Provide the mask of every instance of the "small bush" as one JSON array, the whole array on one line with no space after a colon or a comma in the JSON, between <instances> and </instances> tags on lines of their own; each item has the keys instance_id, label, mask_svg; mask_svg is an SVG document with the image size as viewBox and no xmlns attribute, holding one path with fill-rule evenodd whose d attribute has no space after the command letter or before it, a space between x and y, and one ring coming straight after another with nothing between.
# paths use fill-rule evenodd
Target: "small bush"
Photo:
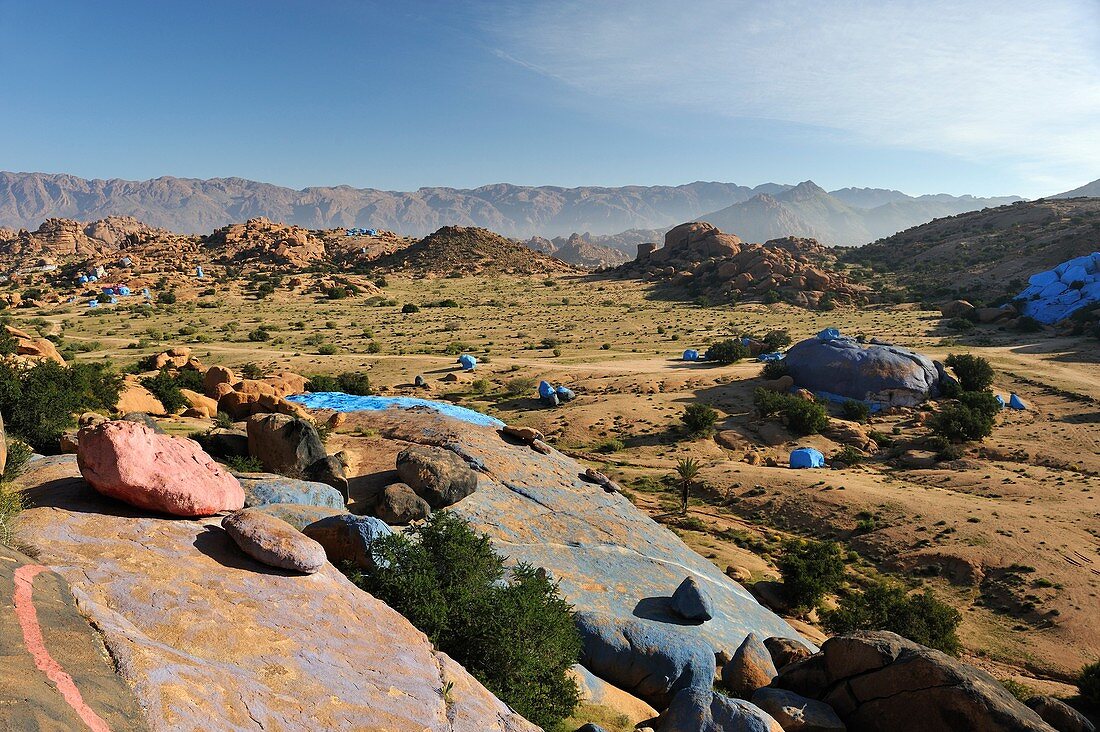
<instances>
[{"instance_id":1,"label":"small bush","mask_svg":"<svg viewBox=\"0 0 1100 732\"><path fill-rule=\"evenodd\" d=\"M1015 331L1023 333L1032 333L1041 331L1043 327L1042 323L1030 316L1025 316L1018 317L1015 327Z\"/></svg>"},{"instance_id":2,"label":"small bush","mask_svg":"<svg viewBox=\"0 0 1100 732\"><path fill-rule=\"evenodd\" d=\"M18 349L18 339L12 335L3 327L3 323L0 323L0 356L6 356L16 354Z\"/></svg>"},{"instance_id":3,"label":"small bush","mask_svg":"<svg viewBox=\"0 0 1100 732\"><path fill-rule=\"evenodd\" d=\"M945 405L941 410L932 416L929 425L934 434L952 442L969 441L978 441L991 434L996 415L1000 412L1000 406L991 392L963 392L957 402Z\"/></svg>"},{"instance_id":4,"label":"small bush","mask_svg":"<svg viewBox=\"0 0 1100 732\"><path fill-rule=\"evenodd\" d=\"M249 332L247 336L248 340L252 342L264 342L270 340L272 336L266 327L261 326Z\"/></svg>"},{"instance_id":5,"label":"small bush","mask_svg":"<svg viewBox=\"0 0 1100 732\"><path fill-rule=\"evenodd\" d=\"M423 525L376 540L370 548L377 564L374 570L350 575L355 583L405 616L438 647L464 666L493 693L535 724L551 729L572 712L578 701L578 690L567 672L582 650L571 607L560 596L558 588L545 571L522 563L512 568L510 581L505 582L504 560L492 548L488 537L473 530L464 520L450 513L435 513Z\"/></svg>"},{"instance_id":6,"label":"small bush","mask_svg":"<svg viewBox=\"0 0 1100 732\"><path fill-rule=\"evenodd\" d=\"M491 383L486 379L483 378L474 380L471 384L471 391L476 394L485 394L491 390Z\"/></svg>"},{"instance_id":7,"label":"small bush","mask_svg":"<svg viewBox=\"0 0 1100 732\"><path fill-rule=\"evenodd\" d=\"M842 405L842 413L845 418L849 420L861 423L866 423L870 415L870 409L868 405L861 401L853 399L847 399Z\"/></svg>"},{"instance_id":8,"label":"small bush","mask_svg":"<svg viewBox=\"0 0 1100 732\"><path fill-rule=\"evenodd\" d=\"M772 351L776 351L791 344L792 339L787 330L775 330L767 333L762 340L768 347Z\"/></svg>"},{"instance_id":9,"label":"small bush","mask_svg":"<svg viewBox=\"0 0 1100 732\"><path fill-rule=\"evenodd\" d=\"M1076 683L1081 697L1094 706L1100 706L1100 661L1085 666L1078 675Z\"/></svg>"},{"instance_id":10,"label":"small bush","mask_svg":"<svg viewBox=\"0 0 1100 732\"><path fill-rule=\"evenodd\" d=\"M328 356L337 354L340 350L337 346L333 344L326 343L319 346L317 350L317 354Z\"/></svg>"},{"instance_id":11,"label":"small bush","mask_svg":"<svg viewBox=\"0 0 1100 732\"><path fill-rule=\"evenodd\" d=\"M994 372L988 361L984 358L967 354L950 354L945 360L945 365L953 369L964 391L982 391L987 389L993 384Z\"/></svg>"},{"instance_id":12,"label":"small bush","mask_svg":"<svg viewBox=\"0 0 1100 732\"><path fill-rule=\"evenodd\" d=\"M869 432L869 436L876 444L880 448L889 447L896 443L893 437L877 430L873 430Z\"/></svg>"},{"instance_id":13,"label":"small bush","mask_svg":"<svg viewBox=\"0 0 1100 732\"><path fill-rule=\"evenodd\" d=\"M14 522L16 517L23 508L22 494L16 491L10 490L0 483L0 545L13 545L14 541Z\"/></svg>"},{"instance_id":14,"label":"small bush","mask_svg":"<svg viewBox=\"0 0 1100 732\"><path fill-rule=\"evenodd\" d=\"M608 454L621 451L625 448L624 442L616 438L608 438L594 445L594 451Z\"/></svg>"},{"instance_id":15,"label":"small bush","mask_svg":"<svg viewBox=\"0 0 1100 732\"><path fill-rule=\"evenodd\" d=\"M14 439L9 435L7 439L7 457L3 473L0 476L0 483L11 483L23 474L33 454L33 449L26 443L18 439Z\"/></svg>"},{"instance_id":16,"label":"small bush","mask_svg":"<svg viewBox=\"0 0 1100 732\"><path fill-rule=\"evenodd\" d=\"M882 582L874 582L863 591L842 598L837 609L823 613L824 626L832 635L862 630L883 630L896 633L913 641L952 654L957 654L961 646L956 631L961 619L960 613L952 607L940 601L929 591L910 595L902 587Z\"/></svg>"},{"instance_id":17,"label":"small bush","mask_svg":"<svg viewBox=\"0 0 1100 732\"><path fill-rule=\"evenodd\" d=\"M724 341L719 342L710 346L706 352L706 361L726 365L735 363L749 356L749 349L738 340L729 339Z\"/></svg>"},{"instance_id":18,"label":"small bush","mask_svg":"<svg viewBox=\"0 0 1100 732\"><path fill-rule=\"evenodd\" d=\"M214 419L214 427L222 429L232 429L234 424L232 417L227 413L222 411L218 411Z\"/></svg>"},{"instance_id":19,"label":"small bush","mask_svg":"<svg viewBox=\"0 0 1100 732\"><path fill-rule=\"evenodd\" d=\"M258 473L264 471L263 465L259 458L255 457L237 456L229 456L224 463L233 471L243 473Z\"/></svg>"},{"instance_id":20,"label":"small bush","mask_svg":"<svg viewBox=\"0 0 1100 732\"><path fill-rule=\"evenodd\" d=\"M784 543L782 555L778 563L783 583L783 593L788 602L795 608L806 609L816 607L825 594L834 592L839 588L844 576L844 558L839 544L832 542L791 540Z\"/></svg>"},{"instance_id":21,"label":"small bush","mask_svg":"<svg viewBox=\"0 0 1100 732\"><path fill-rule=\"evenodd\" d=\"M757 387L754 393L754 404L761 417L781 415L789 429L796 434L803 436L819 432L828 426L828 415L823 405L813 401L809 401L795 395L778 393Z\"/></svg>"},{"instance_id":22,"label":"small bush","mask_svg":"<svg viewBox=\"0 0 1100 732\"><path fill-rule=\"evenodd\" d=\"M412 303L406 303L401 307L401 312L407 314L420 312L420 308L416 305Z\"/></svg>"},{"instance_id":23,"label":"small bush","mask_svg":"<svg viewBox=\"0 0 1100 732\"><path fill-rule=\"evenodd\" d=\"M789 370L788 366L784 360L769 361L764 364L761 371L761 377L768 380L775 380L785 376L789 375Z\"/></svg>"},{"instance_id":24,"label":"small bush","mask_svg":"<svg viewBox=\"0 0 1100 732\"><path fill-rule=\"evenodd\" d=\"M538 381L532 377L514 377L507 380L505 384L505 391L508 396L512 397L516 397L529 394L536 389Z\"/></svg>"},{"instance_id":25,"label":"small bush","mask_svg":"<svg viewBox=\"0 0 1100 732\"><path fill-rule=\"evenodd\" d=\"M265 374L263 368L254 362L249 362L240 367L241 376L246 379L262 379Z\"/></svg>"},{"instance_id":26,"label":"small bush","mask_svg":"<svg viewBox=\"0 0 1100 732\"><path fill-rule=\"evenodd\" d=\"M182 393L174 378L168 370L164 368L154 377L146 377L141 380L141 385L150 391L161 403L169 414L173 414L186 408L189 403Z\"/></svg>"},{"instance_id":27,"label":"small bush","mask_svg":"<svg viewBox=\"0 0 1100 732\"><path fill-rule=\"evenodd\" d=\"M681 419L689 435L694 436L704 436L711 433L718 418L718 412L708 405L697 402L689 405L684 409Z\"/></svg>"},{"instance_id":28,"label":"small bush","mask_svg":"<svg viewBox=\"0 0 1100 732\"><path fill-rule=\"evenodd\" d=\"M324 375L315 375L306 383L306 389L310 392L338 392L340 389L335 377Z\"/></svg>"},{"instance_id":29,"label":"small bush","mask_svg":"<svg viewBox=\"0 0 1100 732\"><path fill-rule=\"evenodd\" d=\"M864 461L864 455L854 447L850 445L846 445L831 458L831 462L840 462L846 465L851 466L857 465Z\"/></svg>"}]
</instances>

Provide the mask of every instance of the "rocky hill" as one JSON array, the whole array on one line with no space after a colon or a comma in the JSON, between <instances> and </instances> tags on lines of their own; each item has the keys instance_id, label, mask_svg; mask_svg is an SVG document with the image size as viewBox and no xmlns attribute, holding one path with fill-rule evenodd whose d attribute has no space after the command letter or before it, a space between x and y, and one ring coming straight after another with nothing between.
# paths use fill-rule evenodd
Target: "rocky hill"
<instances>
[{"instance_id":1,"label":"rocky hill","mask_svg":"<svg viewBox=\"0 0 1100 732\"><path fill-rule=\"evenodd\" d=\"M488 230L475 227L445 226L415 244L378 259L373 266L384 271L397 271L422 276L464 276L482 274L518 274L522 275L580 273L579 269L561 260L542 253Z\"/></svg>"},{"instance_id":2,"label":"rocky hill","mask_svg":"<svg viewBox=\"0 0 1100 732\"><path fill-rule=\"evenodd\" d=\"M222 263L271 265L296 269L310 266L326 259L326 248L323 240L314 233L301 227L274 223L262 217L224 227L204 239L204 246Z\"/></svg>"},{"instance_id":3,"label":"rocky hill","mask_svg":"<svg viewBox=\"0 0 1100 732\"><path fill-rule=\"evenodd\" d=\"M935 297L957 294L966 298L989 300L1021 292L1029 275L1050 269L1064 261L1096 251L1100 235L1100 198L1079 198L1025 202L939 219L846 253L843 258L848 262L865 265L907 287L918 297Z\"/></svg>"},{"instance_id":4,"label":"rocky hill","mask_svg":"<svg viewBox=\"0 0 1100 732\"><path fill-rule=\"evenodd\" d=\"M479 226L516 238L568 236L575 231L604 235L635 229L660 229L660 234L679 221L708 220L757 242L781 236L813 236L831 245L864 243L936 217L1008 202L1015 199L984 199L943 195L914 197L883 189L844 189L834 192L835 205L855 210L848 218L868 218L864 227L843 219L833 224L816 216L808 202L789 200L781 195L795 187L770 182L753 187L717 182L698 182L675 186L576 187L522 186L500 183L472 189L433 187L404 192L336 186L293 189L237 178L201 180L164 177L146 181L90 180L64 174L0 172L0 227L29 228L48 218L92 220L113 216L133 216L149 224L177 232L200 233L259 217L316 230L344 227L384 228L407 236L423 236L445 225ZM791 213L773 220L774 199ZM728 208L759 196L766 197L744 210ZM868 214L886 204L894 207Z\"/></svg>"},{"instance_id":5,"label":"rocky hill","mask_svg":"<svg viewBox=\"0 0 1100 732\"><path fill-rule=\"evenodd\" d=\"M1085 197L1100 197L1100 178L1091 182L1069 191L1049 196L1049 198L1059 199Z\"/></svg>"},{"instance_id":6,"label":"rocky hill","mask_svg":"<svg viewBox=\"0 0 1100 732\"><path fill-rule=\"evenodd\" d=\"M789 237L770 240L763 244L745 243L738 236L724 233L709 222L691 222L675 227L666 234L663 247L640 245L637 259L613 271L616 276L638 278L659 282L693 296L705 296L713 302L728 302L739 299L777 297L797 305L814 308L865 301L872 295L869 289L853 282L835 269L836 259L835 252L814 240Z\"/></svg>"},{"instance_id":7,"label":"rocky hill","mask_svg":"<svg viewBox=\"0 0 1100 732\"><path fill-rule=\"evenodd\" d=\"M588 233L582 234L575 233L567 237L556 237L551 240L540 237L534 237L525 242L526 246L539 252L553 256L566 262L585 269L597 269L620 265L629 260L631 256L622 250L598 243Z\"/></svg>"},{"instance_id":8,"label":"rocky hill","mask_svg":"<svg viewBox=\"0 0 1100 732\"><path fill-rule=\"evenodd\" d=\"M955 197L944 194L913 197L894 191L875 189L842 189L830 194L809 180L777 193L763 193L698 218L729 231L736 231L747 241L760 241L789 236L814 238L825 244L848 246L861 245L935 218L1019 201L1019 197L979 198L968 196Z\"/></svg>"}]
</instances>

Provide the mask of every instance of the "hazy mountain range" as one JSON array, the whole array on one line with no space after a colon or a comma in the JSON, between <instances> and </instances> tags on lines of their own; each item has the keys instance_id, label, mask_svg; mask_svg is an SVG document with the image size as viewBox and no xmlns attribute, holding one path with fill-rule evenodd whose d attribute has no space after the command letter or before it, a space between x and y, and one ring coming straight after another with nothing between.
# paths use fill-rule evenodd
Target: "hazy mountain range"
<instances>
[{"instance_id":1,"label":"hazy mountain range","mask_svg":"<svg viewBox=\"0 0 1100 732\"><path fill-rule=\"evenodd\" d=\"M66 174L0 172L0 227L33 229L46 218L59 217L90 221L113 215L131 215L151 225L183 233L206 233L219 227L258 216L311 228L366 227L389 229L404 235L423 236L445 225L479 226L516 238L567 236L575 231L607 236L631 229L664 230L684 221L706 220L751 242L791 235L813 237L827 244L859 245L936 218L1016 201L1018 197L981 198L941 194L915 197L894 190L850 188L827 192L809 181L796 185L768 183L752 187L716 182L698 182L679 186L565 187L494 184L474 189L424 188L409 193L343 186L294 189L237 178L201 180L165 177L144 181L86 179Z\"/></svg>"}]
</instances>

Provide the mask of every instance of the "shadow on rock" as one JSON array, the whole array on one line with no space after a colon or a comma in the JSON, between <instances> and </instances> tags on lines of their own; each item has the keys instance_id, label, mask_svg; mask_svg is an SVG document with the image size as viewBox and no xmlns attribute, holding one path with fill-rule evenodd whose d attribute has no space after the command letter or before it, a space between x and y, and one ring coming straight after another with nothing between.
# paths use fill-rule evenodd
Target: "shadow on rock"
<instances>
[{"instance_id":1,"label":"shadow on rock","mask_svg":"<svg viewBox=\"0 0 1100 732\"><path fill-rule=\"evenodd\" d=\"M227 568L243 570L260 574L289 577L294 576L301 576L300 573L283 570L266 565L253 560L243 553L225 530L212 526L206 526L204 531L196 536L193 545L197 550Z\"/></svg>"},{"instance_id":2,"label":"shadow on rock","mask_svg":"<svg viewBox=\"0 0 1100 732\"><path fill-rule=\"evenodd\" d=\"M50 507L81 513L92 513L127 518L172 518L167 515L135 508L124 503L101 495L81 478L61 478L48 481L25 489L22 493L27 508Z\"/></svg>"},{"instance_id":3,"label":"shadow on rock","mask_svg":"<svg viewBox=\"0 0 1100 732\"><path fill-rule=\"evenodd\" d=\"M633 615L639 618L683 626L696 626L701 625L703 621L688 620L680 616L673 610L670 597L649 597L639 600L633 611Z\"/></svg>"}]
</instances>

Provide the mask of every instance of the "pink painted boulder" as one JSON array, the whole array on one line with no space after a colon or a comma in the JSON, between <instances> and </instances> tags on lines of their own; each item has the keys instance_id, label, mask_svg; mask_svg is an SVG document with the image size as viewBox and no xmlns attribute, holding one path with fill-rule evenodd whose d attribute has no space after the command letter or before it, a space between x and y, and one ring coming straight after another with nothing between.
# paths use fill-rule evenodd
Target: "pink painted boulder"
<instances>
[{"instance_id":1,"label":"pink painted boulder","mask_svg":"<svg viewBox=\"0 0 1100 732\"><path fill-rule=\"evenodd\" d=\"M244 503L244 493L238 481L219 466L194 441L156 433L142 423L124 421L111 421L83 428L79 434L78 464L82 475L98 492L140 508L186 517L208 516L223 511L241 509Z\"/></svg>"}]
</instances>

